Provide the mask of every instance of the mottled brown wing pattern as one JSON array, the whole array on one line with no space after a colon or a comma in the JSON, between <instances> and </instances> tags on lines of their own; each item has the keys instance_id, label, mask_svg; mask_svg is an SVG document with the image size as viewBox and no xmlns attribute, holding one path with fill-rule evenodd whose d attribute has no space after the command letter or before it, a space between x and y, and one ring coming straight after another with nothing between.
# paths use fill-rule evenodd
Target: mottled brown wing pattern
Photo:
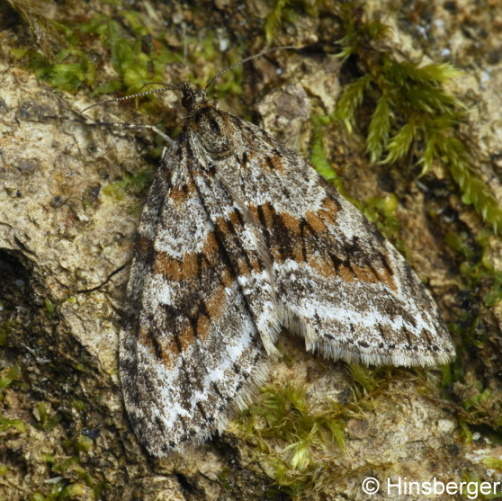
<instances>
[{"instance_id":1,"label":"mottled brown wing pattern","mask_svg":"<svg viewBox=\"0 0 502 501\"><path fill-rule=\"evenodd\" d=\"M332 358L373 364L424 365L446 362L455 356L453 347L432 298L394 247L357 211L296 154L282 146L257 127L208 104L204 92L184 87L183 102L189 113L178 141L166 152L148 198L137 237L128 288L120 348L120 368L125 404L135 432L151 454L159 456L205 439L217 430L222 430L233 411L246 405L254 388L266 379L267 355L276 353L275 344L281 325L306 338L306 348Z\"/></svg>"},{"instance_id":2,"label":"mottled brown wing pattern","mask_svg":"<svg viewBox=\"0 0 502 501\"><path fill-rule=\"evenodd\" d=\"M192 443L199 443L224 426L233 410L244 407L256 385L264 381L266 370L263 348L253 317L228 257L231 252L236 262L241 262L241 249L221 246L230 243L217 237L223 230L211 223L187 165L186 144L180 141L166 157L152 187L138 232L128 287L120 349L120 371L125 403L134 431L152 455L161 456Z\"/></svg>"},{"instance_id":3,"label":"mottled brown wing pattern","mask_svg":"<svg viewBox=\"0 0 502 501\"><path fill-rule=\"evenodd\" d=\"M419 365L432 365L446 362L454 357L454 349L432 297L399 253L356 208L341 196L295 153L274 142L260 129L250 124L241 123L242 141L251 152L245 162L238 167L245 190L245 198L255 219L259 221L273 262L274 276L283 324L305 337L307 350L317 350L331 358L368 364ZM269 144L267 149L255 155L252 148L258 139L261 145Z\"/></svg>"}]
</instances>

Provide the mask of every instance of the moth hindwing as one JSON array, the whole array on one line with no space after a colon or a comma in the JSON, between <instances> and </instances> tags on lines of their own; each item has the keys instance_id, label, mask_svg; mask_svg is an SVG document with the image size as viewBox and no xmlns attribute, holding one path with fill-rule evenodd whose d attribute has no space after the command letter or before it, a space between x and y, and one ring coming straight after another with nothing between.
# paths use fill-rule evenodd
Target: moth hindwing
<instances>
[{"instance_id":1,"label":"moth hindwing","mask_svg":"<svg viewBox=\"0 0 502 501\"><path fill-rule=\"evenodd\" d=\"M317 351L329 358L367 364L432 365L446 362L454 358L454 347L430 295L396 249L359 212L318 175L299 155L283 146L258 127L209 104L204 93L184 85L182 102L188 112L180 137L167 148L149 194L138 231L128 285L120 347L120 371L125 403L134 431L150 453L158 457L203 441L224 427L234 411L247 406L256 387L266 381L269 356L276 353L276 339L282 326L304 337L307 351Z\"/></svg>"}]
</instances>

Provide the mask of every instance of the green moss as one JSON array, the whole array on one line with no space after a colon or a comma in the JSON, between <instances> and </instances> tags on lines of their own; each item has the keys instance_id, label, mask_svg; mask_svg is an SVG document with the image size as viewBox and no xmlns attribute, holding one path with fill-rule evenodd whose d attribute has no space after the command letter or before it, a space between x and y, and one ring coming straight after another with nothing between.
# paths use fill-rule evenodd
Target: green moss
<instances>
[{"instance_id":1,"label":"green moss","mask_svg":"<svg viewBox=\"0 0 502 501\"><path fill-rule=\"evenodd\" d=\"M467 444L471 443L473 439L473 434L468 425L463 419L457 417L457 421L459 425L461 430L461 434L464 438L464 442Z\"/></svg>"},{"instance_id":2,"label":"green moss","mask_svg":"<svg viewBox=\"0 0 502 501\"><path fill-rule=\"evenodd\" d=\"M233 95L237 96L242 95L243 91L244 67L243 65L238 65L230 71L226 72L217 79L215 83L216 94L216 98L219 99L229 95ZM230 66L239 62L243 56L243 46L236 51L230 54L227 63Z\"/></svg>"},{"instance_id":3,"label":"green moss","mask_svg":"<svg viewBox=\"0 0 502 501\"><path fill-rule=\"evenodd\" d=\"M48 454L44 453L46 454L42 454L42 460L51 465L53 465L55 462L55 458L53 454Z\"/></svg>"},{"instance_id":4,"label":"green moss","mask_svg":"<svg viewBox=\"0 0 502 501\"><path fill-rule=\"evenodd\" d=\"M399 236L399 221L396 214L399 204L397 196L391 193L384 196L371 198L359 204L359 208L370 222L374 223L383 235L391 241L410 264L411 258L409 250Z\"/></svg>"},{"instance_id":5,"label":"green moss","mask_svg":"<svg viewBox=\"0 0 502 501\"><path fill-rule=\"evenodd\" d=\"M141 91L145 85L153 81L162 81L165 65L182 61L181 55L170 52L165 44L156 40L154 44L155 50L149 51L142 46L142 39L148 32L145 21L138 12L126 11L123 16L125 27L130 29L136 36L128 36L124 28L118 21L100 14L93 17L90 21L79 26L78 30L82 33L93 36L97 36L104 47L110 51L110 61L118 76L118 81L110 82L101 85L94 90L94 94L100 94L119 91L124 91L128 93L135 93Z\"/></svg>"},{"instance_id":6,"label":"green moss","mask_svg":"<svg viewBox=\"0 0 502 501\"><path fill-rule=\"evenodd\" d=\"M68 458L62 462L54 465L53 469L53 472L58 473L63 473L69 469L73 468L73 466L78 464L79 460L78 456L73 456L69 458Z\"/></svg>"},{"instance_id":7,"label":"green moss","mask_svg":"<svg viewBox=\"0 0 502 501\"><path fill-rule=\"evenodd\" d=\"M502 300L502 272L494 268L493 262L489 259L490 251L489 244L493 236L490 230L483 230L474 238L466 232L451 232L446 235L446 242L459 258L460 281L459 286L462 293L462 301L470 307L461 308L455 323L451 323L448 327L457 338L462 340L457 349L458 353L457 360L452 364L451 381L458 381L463 382L465 378L466 360L472 356L472 347L481 352L486 349L486 344L490 342L491 335L483 320L483 305L490 308ZM485 423L494 426L501 420L502 408L491 405L483 413L481 409L477 409L474 416L470 411L471 418L465 417L470 422L479 423L480 415L484 414ZM476 389L480 393L484 391L482 384Z\"/></svg>"},{"instance_id":8,"label":"green moss","mask_svg":"<svg viewBox=\"0 0 502 501\"><path fill-rule=\"evenodd\" d=\"M153 172L150 168L133 175L129 174L125 174L121 180L111 183L103 187L102 191L103 195L108 196L120 201L124 199L126 193L130 190L137 192L141 192L148 186L149 186L153 177Z\"/></svg>"},{"instance_id":9,"label":"green moss","mask_svg":"<svg viewBox=\"0 0 502 501\"><path fill-rule=\"evenodd\" d=\"M374 376L374 371L368 367L356 364L351 364L349 367L349 371L351 376L354 381L360 385L365 392L370 392L374 391L377 387L379 383Z\"/></svg>"},{"instance_id":10,"label":"green moss","mask_svg":"<svg viewBox=\"0 0 502 501\"><path fill-rule=\"evenodd\" d=\"M89 489L83 484L78 482L67 484L69 483L63 480L55 484L48 495L44 495L40 493L34 493L30 498L31 501L59 501L83 499L88 499ZM95 495L92 499L98 499Z\"/></svg>"},{"instance_id":11,"label":"green moss","mask_svg":"<svg viewBox=\"0 0 502 501\"><path fill-rule=\"evenodd\" d=\"M37 417L37 422L36 427L44 430L48 432L53 431L56 426L61 422L63 416L60 412L50 413L47 404L44 402L39 402L35 407L35 413Z\"/></svg>"},{"instance_id":12,"label":"green moss","mask_svg":"<svg viewBox=\"0 0 502 501\"><path fill-rule=\"evenodd\" d=\"M345 190L342 181L329 161L325 150L323 138L323 131L322 127L331 123L332 120L329 116L313 115L311 117L311 121L313 125L313 134L310 155L310 160L313 166L322 177L335 186L338 191L345 196Z\"/></svg>"},{"instance_id":13,"label":"green moss","mask_svg":"<svg viewBox=\"0 0 502 501\"><path fill-rule=\"evenodd\" d=\"M229 469L225 467L225 468L222 469L218 475L218 480L220 484L224 489L229 490L231 486L231 481L230 477L231 473Z\"/></svg>"},{"instance_id":14,"label":"green moss","mask_svg":"<svg viewBox=\"0 0 502 501\"><path fill-rule=\"evenodd\" d=\"M483 458L480 462L486 466L491 469L496 469L494 470L502 471L502 459L497 457L485 457L487 458Z\"/></svg>"},{"instance_id":15,"label":"green moss","mask_svg":"<svg viewBox=\"0 0 502 501\"><path fill-rule=\"evenodd\" d=\"M5 390L9 388L15 382L19 380L20 376L20 370L19 366L15 366L8 368L3 369L0 373L0 402L4 400L5 394Z\"/></svg>"},{"instance_id":16,"label":"green moss","mask_svg":"<svg viewBox=\"0 0 502 501\"><path fill-rule=\"evenodd\" d=\"M489 436L491 441L498 444L502 443L502 404L499 390L490 388L480 379L475 378L471 371L466 374L461 374L457 387L461 402L462 410L459 410L457 417L462 433L464 439L468 444L472 439L472 432L471 428L475 429L480 426L484 436Z\"/></svg>"},{"instance_id":17,"label":"green moss","mask_svg":"<svg viewBox=\"0 0 502 501\"><path fill-rule=\"evenodd\" d=\"M330 5L330 0L315 0L311 1L305 0L273 0L271 9L265 20L264 30L267 43L270 43L283 23L288 23L295 24L299 15L307 15L313 17L317 17L321 9L328 9Z\"/></svg>"},{"instance_id":18,"label":"green moss","mask_svg":"<svg viewBox=\"0 0 502 501\"><path fill-rule=\"evenodd\" d=\"M262 389L260 399L245 413L247 417L244 421L244 438L255 446L259 460L267 464L273 470L275 483L280 486L287 486L290 492L300 492L308 488L323 468L322 464L314 459L313 448L324 447L330 448L335 447L342 451L345 446L344 421L340 419L338 410L328 404L321 409L313 409L307 401L305 388L291 385L279 388L268 386ZM279 448L269 444L269 440L283 445Z\"/></svg>"},{"instance_id":19,"label":"green moss","mask_svg":"<svg viewBox=\"0 0 502 501\"><path fill-rule=\"evenodd\" d=\"M74 93L84 86L91 90L93 95L110 94L133 94L148 90L147 86L157 82L163 85L172 85L177 82L165 82L166 65L184 63L184 55L179 52L172 52L163 37L156 37L148 16L139 12L126 10L122 12L119 19L97 14L86 21L73 23L71 28L60 26L66 44L65 48L56 53L54 61L50 61L38 52L30 48L17 49L12 52L13 56L26 61L26 66L38 76L57 88ZM204 68L208 62L214 61L221 55L217 49L217 38L215 32L209 32L205 38L187 39L187 43L196 47L188 56L191 61L204 61ZM242 67L224 76L216 82L216 90L219 95L231 93L237 95L242 93ZM97 70L104 61L95 60L100 51L96 49L96 40L101 44L103 59L107 57L117 75L103 82L104 73ZM150 95L141 103L141 112L150 113L156 109L156 95ZM241 58L242 48L238 47L226 53L230 64ZM203 80L194 74L188 77L191 82L200 87L205 85L208 76L201 71Z\"/></svg>"},{"instance_id":20,"label":"green moss","mask_svg":"<svg viewBox=\"0 0 502 501\"><path fill-rule=\"evenodd\" d=\"M273 476L276 486L293 497L306 498L318 489L328 485L345 476L350 476L350 469L331 471L325 460L328 456L343 455L346 443L345 426L349 419L365 419L365 412L373 410L375 397L383 391L384 382L390 378L380 378L381 374L387 374L385 369L371 371L363 367L353 365L350 369L355 378L351 396L345 404L330 399L320 404L313 405L307 397L306 387L291 385L279 387L266 386L261 390L261 394L254 405L244 412L241 420L242 438L253 445L257 459L263 466L264 470Z\"/></svg>"},{"instance_id":21,"label":"green moss","mask_svg":"<svg viewBox=\"0 0 502 501\"><path fill-rule=\"evenodd\" d=\"M100 499L103 491L107 488L106 484L97 480L86 472L86 471L80 464L80 458L77 456L71 456L65 460L57 463L52 466L52 472L62 477L61 483L58 485L58 489L53 493L51 490L51 495L56 495L56 497L47 499L63 500L64 499L80 499L80 494L85 493L88 497L90 489L92 493L92 498L96 500ZM89 450L88 448L79 449L79 453ZM76 441L80 443L80 438Z\"/></svg>"},{"instance_id":22,"label":"green moss","mask_svg":"<svg viewBox=\"0 0 502 501\"><path fill-rule=\"evenodd\" d=\"M335 117L351 132L360 121L358 110L364 101L365 105L373 107L372 115L366 126L366 148L373 162L381 162L387 164L407 164L414 161L422 166L422 175L429 171L434 164L444 166L460 189L464 203L472 205L481 218L497 232L502 231L502 210L486 185L479 178L471 166L476 162L469 146L461 135L460 126L468 123L465 107L459 100L444 89L443 84L461 74L449 64L432 64L421 66L415 63L395 61L381 43L387 35L389 28L378 22L364 22L357 14L355 4L349 3L337 8L346 34L339 42L343 48L338 57L346 60L349 56L356 57L365 68L365 74L345 86L338 102Z\"/></svg>"},{"instance_id":23,"label":"green moss","mask_svg":"<svg viewBox=\"0 0 502 501\"><path fill-rule=\"evenodd\" d=\"M97 81L97 65L91 57L91 53L88 49L93 39L98 38L104 48L109 52L112 64L118 78L102 83L94 90L94 95L121 91L132 93L140 91L144 85L153 81L163 80L165 65L182 61L182 56L171 52L163 41L155 40L152 44L152 51L142 46L142 37L149 34L146 21L138 12L126 11L121 14L125 27L116 20L101 14L94 15L89 21L75 24L73 29L67 28L62 29L67 47L56 53L54 64L36 51L29 49L18 50L12 54L27 61L27 67L35 71L38 77L63 90L74 92L83 86L93 88Z\"/></svg>"},{"instance_id":24,"label":"green moss","mask_svg":"<svg viewBox=\"0 0 502 501\"><path fill-rule=\"evenodd\" d=\"M84 484L77 482L70 484L63 489L58 499L65 500L78 499L82 499L82 495L83 496L88 493L88 490Z\"/></svg>"},{"instance_id":25,"label":"green moss","mask_svg":"<svg viewBox=\"0 0 502 501\"><path fill-rule=\"evenodd\" d=\"M54 501L61 501L67 499L102 499L103 491L107 489L107 484L96 479L86 471L88 465L82 466L80 456L87 458L86 454L93 446L92 440L80 434L75 440L67 440L63 442L66 454L62 456L59 454L44 454L43 459L51 473L50 492L43 494L39 492L35 493L29 498L33 500ZM57 479L56 483L52 483L52 479Z\"/></svg>"},{"instance_id":26,"label":"green moss","mask_svg":"<svg viewBox=\"0 0 502 501\"><path fill-rule=\"evenodd\" d=\"M343 92L337 103L336 113L334 117L343 123L349 133L353 132L356 122L356 111L362 103L365 93L371 82L371 75L367 74L344 87Z\"/></svg>"},{"instance_id":27,"label":"green moss","mask_svg":"<svg viewBox=\"0 0 502 501\"><path fill-rule=\"evenodd\" d=\"M46 315L50 318L54 317L56 313L56 306L52 302L50 299L46 298L44 300L44 304Z\"/></svg>"},{"instance_id":28,"label":"green moss","mask_svg":"<svg viewBox=\"0 0 502 501\"><path fill-rule=\"evenodd\" d=\"M486 307L492 306L502 300L502 271L496 269L491 261L488 257L491 232L487 230L479 233L474 241L471 240L468 234L464 232L456 233L451 232L446 235L446 242L450 248L463 258L460 269L464 289L469 291L473 294L477 294L480 289L485 291L483 295L483 301Z\"/></svg>"},{"instance_id":29,"label":"green moss","mask_svg":"<svg viewBox=\"0 0 502 501\"><path fill-rule=\"evenodd\" d=\"M20 433L26 433L26 425L22 420L18 419L8 419L0 415L0 433L6 432L11 429L13 429Z\"/></svg>"},{"instance_id":30,"label":"green moss","mask_svg":"<svg viewBox=\"0 0 502 501\"><path fill-rule=\"evenodd\" d=\"M493 396L493 391L489 389L484 389L483 391L464 401L463 404L464 408L468 410L475 407L479 408L483 406L483 405L491 400Z\"/></svg>"},{"instance_id":31,"label":"green moss","mask_svg":"<svg viewBox=\"0 0 502 501\"><path fill-rule=\"evenodd\" d=\"M86 452L90 450L94 445L94 443L92 439L84 435L80 435L75 442L75 447L77 451L82 452Z\"/></svg>"},{"instance_id":32,"label":"green moss","mask_svg":"<svg viewBox=\"0 0 502 501\"><path fill-rule=\"evenodd\" d=\"M76 397L72 397L72 404L74 409L78 411L82 411L86 408L86 404L80 399Z\"/></svg>"},{"instance_id":33,"label":"green moss","mask_svg":"<svg viewBox=\"0 0 502 501\"><path fill-rule=\"evenodd\" d=\"M84 85L89 86L94 84L96 77L96 66L87 53L83 50L75 48L68 48L60 51L56 54L54 63L50 63L45 57L36 51L31 49L15 53L22 59L27 60L26 65L27 69L34 71L37 77L50 83L55 87L65 91L74 92Z\"/></svg>"},{"instance_id":34,"label":"green moss","mask_svg":"<svg viewBox=\"0 0 502 501\"><path fill-rule=\"evenodd\" d=\"M282 23L284 19L291 10L289 9L286 11L287 4L293 4L293 0L274 0L272 8L265 21L264 29L267 42L270 43L274 36L276 32Z\"/></svg>"},{"instance_id":35,"label":"green moss","mask_svg":"<svg viewBox=\"0 0 502 501\"><path fill-rule=\"evenodd\" d=\"M462 481L466 483L461 488L461 495L462 499L477 499L479 500L484 499L488 500L501 498L500 488L494 488L494 483L493 479L486 478L481 478L478 474L471 471L465 471L462 476Z\"/></svg>"},{"instance_id":36,"label":"green moss","mask_svg":"<svg viewBox=\"0 0 502 501\"><path fill-rule=\"evenodd\" d=\"M443 364L439 366L439 368L441 372L441 382L440 384L443 389L448 387L452 384L454 380L453 367L451 364Z\"/></svg>"}]
</instances>

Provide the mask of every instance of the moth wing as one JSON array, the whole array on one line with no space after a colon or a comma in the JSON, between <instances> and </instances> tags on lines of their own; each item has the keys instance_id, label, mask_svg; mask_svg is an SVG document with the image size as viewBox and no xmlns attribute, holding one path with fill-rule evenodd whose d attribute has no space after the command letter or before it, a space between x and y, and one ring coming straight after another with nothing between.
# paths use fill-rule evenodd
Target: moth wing
<instances>
[{"instance_id":1,"label":"moth wing","mask_svg":"<svg viewBox=\"0 0 502 501\"><path fill-rule=\"evenodd\" d=\"M272 259L278 300L281 306L281 322L293 331L305 337L307 349L320 351L327 357L368 364L417 365L424 366L447 362L454 357L454 348L431 296L401 255L356 208L342 197L296 154L271 139L267 134L251 124L245 123L241 125L245 156L240 171L249 209L261 226Z\"/></svg>"},{"instance_id":2,"label":"moth wing","mask_svg":"<svg viewBox=\"0 0 502 501\"><path fill-rule=\"evenodd\" d=\"M222 257L224 253L198 192L182 161L178 161L182 153L177 151L166 156L152 186L139 229L132 262L120 347L120 370L125 404L134 432L152 455L161 456L192 443L201 442L215 431L223 429L234 407L244 407L254 386L263 382L266 372L262 346L255 323L229 265Z\"/></svg>"}]
</instances>

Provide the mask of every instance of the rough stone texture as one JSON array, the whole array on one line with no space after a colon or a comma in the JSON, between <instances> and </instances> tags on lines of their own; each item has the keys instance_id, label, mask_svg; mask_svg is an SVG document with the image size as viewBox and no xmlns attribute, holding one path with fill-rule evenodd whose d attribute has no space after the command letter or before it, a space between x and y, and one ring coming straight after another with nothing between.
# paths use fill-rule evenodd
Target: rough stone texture
<instances>
[{"instance_id":1,"label":"rough stone texture","mask_svg":"<svg viewBox=\"0 0 502 501\"><path fill-rule=\"evenodd\" d=\"M12 50L33 45L25 25L15 20L0 27L0 318L0 331L8 333L6 344L0 350L0 374L15 365L21 369L15 382L5 391L0 406L2 418L22 420L25 428L0 424L0 464L6 465L0 480L0 498L15 501L60 488L68 499L222 500L289 499L291 490L274 487L274 470L242 437L240 425L233 422L225 435L183 455L154 462L142 452L128 426L121 399L116 356L119 317L133 238L146 191L119 188L124 177L155 169L155 162L147 155L152 136L123 130L92 128L68 120L43 118L48 115L78 117L74 113L94 102L85 89L73 96L56 91L38 79L12 55ZM368 499L360 488L365 476L422 481L498 480L501 472L484 465L483 458L502 458L502 452L481 429L467 442L458 421L463 412L452 399L444 399L424 385L438 378L440 373L392 369L372 398L372 404L346 422L347 449L316 447L311 454L325 467L312 482L309 499ZM369 17L378 15L394 29L388 46L395 55L425 62L451 61L466 72L453 89L468 102L473 128L465 132L480 151L481 175L501 200L502 70L500 39L502 9L498 1L466 2L365 2ZM338 125L325 132L326 150L351 196L363 200L395 191L399 201L400 235L420 277L427 277L446 321L455 323L462 313L458 259L445 245L443 236L448 226L432 227L426 213L435 204L413 181L368 165L361 136L348 137ZM223 101L222 108L244 117L258 110L263 126L278 137L286 125L289 142L306 153L311 132L308 118L312 106L320 113L332 112L339 89L339 62L331 56L287 54L283 52L258 60L245 68L244 96ZM220 0L193 9L184 4L129 6L144 10L149 27L180 51L198 46L193 42L218 26L214 41L221 49L253 39L251 54L263 46L262 23L271 7L263 0L244 3ZM287 356L273 369L270 383L306 385L308 402L314 407L332 399L342 403L355 387L343 364L336 364L304 352L301 341L283 336L279 345ZM481 311L480 316L493 340L479 352L479 364L468 359L465 380L455 386L454 393L461 402L482 379L495 395L500 395L500 337L502 304ZM307 45L339 39L338 27L327 16L317 20L303 14L279 28L277 44ZM184 80L191 72L204 81L219 68L218 63L188 58L186 66L171 65L164 80ZM480 220L451 193L446 202L473 236L480 230ZM110 121L131 123L142 119L128 106L115 105L98 113ZM181 123L183 111L172 94L165 97L169 124ZM502 241L492 236L489 257L500 270ZM74 3L71 16L62 6L54 15L63 23L90 7ZM109 15L117 14L116 7L96 2L94 8ZM290 116L293 124L284 124L284 115ZM103 73L113 74L108 64ZM381 492L372 499L385 499Z\"/></svg>"}]
</instances>

